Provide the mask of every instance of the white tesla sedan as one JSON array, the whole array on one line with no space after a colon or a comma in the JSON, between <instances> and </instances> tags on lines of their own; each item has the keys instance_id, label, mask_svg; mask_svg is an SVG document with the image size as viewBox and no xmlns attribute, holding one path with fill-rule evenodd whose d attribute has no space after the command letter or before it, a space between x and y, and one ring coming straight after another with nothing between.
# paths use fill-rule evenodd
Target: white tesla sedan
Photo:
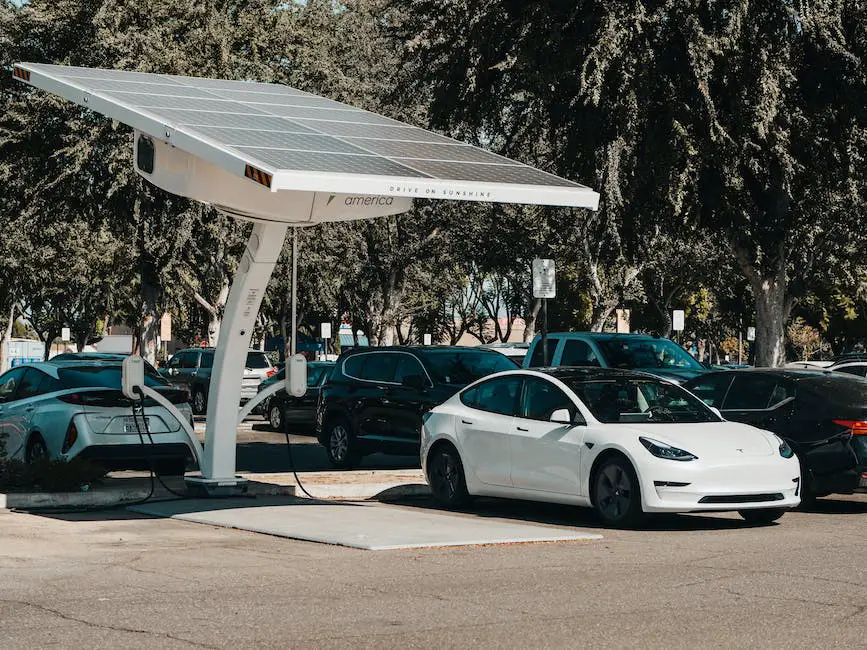
<instances>
[{"instance_id":1,"label":"white tesla sedan","mask_svg":"<svg viewBox=\"0 0 867 650\"><path fill-rule=\"evenodd\" d=\"M774 521L799 504L800 471L798 459L783 439L748 425L724 421L717 412L680 386L645 373L598 368L557 368L505 372L480 379L425 415L421 437L421 462L436 501L448 507L458 507L472 496L492 496L593 506L608 525L633 526L641 522L647 512L738 511L745 520L758 523Z\"/></svg>"}]
</instances>

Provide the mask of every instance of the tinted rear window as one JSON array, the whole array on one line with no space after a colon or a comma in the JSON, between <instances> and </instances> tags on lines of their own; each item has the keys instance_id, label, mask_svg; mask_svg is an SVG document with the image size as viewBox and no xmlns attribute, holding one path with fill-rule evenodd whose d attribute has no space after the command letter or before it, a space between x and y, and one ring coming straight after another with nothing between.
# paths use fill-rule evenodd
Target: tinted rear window
<instances>
[{"instance_id":1,"label":"tinted rear window","mask_svg":"<svg viewBox=\"0 0 867 650\"><path fill-rule=\"evenodd\" d=\"M465 350L427 350L419 353L423 360L434 382L439 384L466 385L482 377L498 372L517 369L516 363L498 352L488 352L464 349Z\"/></svg>"},{"instance_id":2,"label":"tinted rear window","mask_svg":"<svg viewBox=\"0 0 867 650\"><path fill-rule=\"evenodd\" d=\"M58 368L58 375L60 380L66 388L99 387L117 389L121 389L121 366L89 366L82 365L72 368ZM146 365L145 376L145 385L151 387L164 386L168 383L158 375L154 375L152 371Z\"/></svg>"},{"instance_id":3,"label":"tinted rear window","mask_svg":"<svg viewBox=\"0 0 867 650\"><path fill-rule=\"evenodd\" d=\"M272 367L266 355L260 352L249 352L247 356L246 367L252 369L264 369Z\"/></svg>"}]
</instances>

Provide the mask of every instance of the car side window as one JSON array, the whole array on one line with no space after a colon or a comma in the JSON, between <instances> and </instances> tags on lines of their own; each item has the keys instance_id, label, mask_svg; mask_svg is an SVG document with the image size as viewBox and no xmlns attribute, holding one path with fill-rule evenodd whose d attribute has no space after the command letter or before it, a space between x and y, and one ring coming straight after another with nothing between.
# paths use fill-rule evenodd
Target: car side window
<instances>
[{"instance_id":1,"label":"car side window","mask_svg":"<svg viewBox=\"0 0 867 650\"><path fill-rule=\"evenodd\" d=\"M534 346L530 363L530 367L542 367L544 363L542 342L540 338ZM554 353L555 353L560 340L559 338L551 338L547 338L548 358L548 365L553 365Z\"/></svg>"},{"instance_id":2,"label":"car side window","mask_svg":"<svg viewBox=\"0 0 867 650\"><path fill-rule=\"evenodd\" d=\"M0 376L0 402L7 402L16 399L15 394L22 381L26 368L15 368Z\"/></svg>"},{"instance_id":3,"label":"car side window","mask_svg":"<svg viewBox=\"0 0 867 650\"><path fill-rule=\"evenodd\" d=\"M867 374L867 365L853 365L834 369L835 371L855 375L861 377L865 377L865 374Z\"/></svg>"},{"instance_id":4,"label":"car side window","mask_svg":"<svg viewBox=\"0 0 867 650\"><path fill-rule=\"evenodd\" d=\"M36 396L40 394L40 386L43 377L48 377L44 373L33 368L28 368L24 374L20 384L16 395L16 399L25 399Z\"/></svg>"},{"instance_id":5,"label":"car side window","mask_svg":"<svg viewBox=\"0 0 867 650\"><path fill-rule=\"evenodd\" d=\"M706 404L713 407L720 408L732 381L733 376L724 374L700 378L689 390L698 397Z\"/></svg>"},{"instance_id":6,"label":"car side window","mask_svg":"<svg viewBox=\"0 0 867 650\"><path fill-rule=\"evenodd\" d=\"M735 377L724 403L724 410L763 410L768 408L772 397L778 384L777 380L771 377L761 375L751 376L740 375Z\"/></svg>"},{"instance_id":7,"label":"car side window","mask_svg":"<svg viewBox=\"0 0 867 650\"><path fill-rule=\"evenodd\" d=\"M404 353L394 355L398 357L395 376L394 382L402 383L405 378L411 376L419 376L423 378L426 384L428 383L426 374L420 362L414 356Z\"/></svg>"},{"instance_id":8,"label":"car side window","mask_svg":"<svg viewBox=\"0 0 867 650\"><path fill-rule=\"evenodd\" d=\"M362 378L373 382L382 382L395 383L395 378L396 368L398 360L398 355L391 353L373 353L364 355L365 359L362 368Z\"/></svg>"},{"instance_id":9,"label":"car side window","mask_svg":"<svg viewBox=\"0 0 867 650\"><path fill-rule=\"evenodd\" d=\"M511 376L492 379L474 387L475 394L472 400L472 407L481 410L504 415L515 415L518 407L518 401L522 380L521 376Z\"/></svg>"},{"instance_id":10,"label":"car side window","mask_svg":"<svg viewBox=\"0 0 867 650\"><path fill-rule=\"evenodd\" d=\"M577 339L568 340L568 338L565 343L559 366L587 366L598 367L600 364L598 357L589 344L585 341Z\"/></svg>"},{"instance_id":11,"label":"car side window","mask_svg":"<svg viewBox=\"0 0 867 650\"><path fill-rule=\"evenodd\" d=\"M181 367L185 369L196 369L198 366L199 352L188 352L183 355L181 362Z\"/></svg>"},{"instance_id":12,"label":"car side window","mask_svg":"<svg viewBox=\"0 0 867 650\"><path fill-rule=\"evenodd\" d=\"M577 409L573 402L560 388L549 381L537 378L526 378L520 414L523 418L549 422L553 412L564 408L569 411L570 417L574 417Z\"/></svg>"},{"instance_id":13,"label":"car side window","mask_svg":"<svg viewBox=\"0 0 867 650\"><path fill-rule=\"evenodd\" d=\"M214 352L202 352L199 367L202 369L211 369L213 366L214 356Z\"/></svg>"}]
</instances>

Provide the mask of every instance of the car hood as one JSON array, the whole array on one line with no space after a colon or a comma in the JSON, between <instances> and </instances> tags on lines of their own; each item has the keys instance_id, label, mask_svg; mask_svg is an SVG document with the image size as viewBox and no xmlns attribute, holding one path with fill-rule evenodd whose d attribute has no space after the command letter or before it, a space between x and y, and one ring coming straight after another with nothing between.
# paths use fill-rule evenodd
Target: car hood
<instances>
[{"instance_id":1,"label":"car hood","mask_svg":"<svg viewBox=\"0 0 867 650\"><path fill-rule=\"evenodd\" d=\"M637 435L672 445L685 450L695 455L700 459L712 460L722 458L768 456L779 452L779 445L771 434L748 425L732 422L712 422L708 423L672 424L665 423L629 425L629 429Z\"/></svg>"},{"instance_id":2,"label":"car hood","mask_svg":"<svg viewBox=\"0 0 867 650\"><path fill-rule=\"evenodd\" d=\"M636 370L650 374L680 384L699 376L705 374L710 371L703 369L675 368L662 368L656 367L654 368L637 368Z\"/></svg>"}]
</instances>

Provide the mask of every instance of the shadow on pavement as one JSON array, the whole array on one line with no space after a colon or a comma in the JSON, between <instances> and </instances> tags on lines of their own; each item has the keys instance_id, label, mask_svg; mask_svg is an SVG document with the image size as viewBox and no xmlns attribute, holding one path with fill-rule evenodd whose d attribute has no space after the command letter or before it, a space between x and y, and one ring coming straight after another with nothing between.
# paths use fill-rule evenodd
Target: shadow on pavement
<instances>
[{"instance_id":1,"label":"shadow on pavement","mask_svg":"<svg viewBox=\"0 0 867 650\"><path fill-rule=\"evenodd\" d=\"M269 473L288 472L292 470L285 442L243 442L238 444L236 466L238 472ZM292 459L296 465L295 470L301 472L326 471L334 471L328 461L325 450L321 445L308 443L296 444L292 443ZM420 467L419 459L414 456L395 456L380 454L374 454L364 458L358 469L416 469Z\"/></svg>"},{"instance_id":2,"label":"shadow on pavement","mask_svg":"<svg viewBox=\"0 0 867 650\"><path fill-rule=\"evenodd\" d=\"M514 519L543 524L607 530L611 528L601 522L594 510L590 508L557 504L490 498L475 498L471 505L456 512L460 514L491 518ZM638 530L645 532L728 530L752 528L777 524L753 524L738 518L721 517L708 514L659 514L650 516ZM393 499L389 502L396 505L441 511L447 513L452 511L439 507L431 497Z\"/></svg>"},{"instance_id":3,"label":"shadow on pavement","mask_svg":"<svg viewBox=\"0 0 867 650\"><path fill-rule=\"evenodd\" d=\"M861 501L850 500L843 498L821 498L812 503L799 509L799 512L811 514L867 514L867 502Z\"/></svg>"}]
</instances>

